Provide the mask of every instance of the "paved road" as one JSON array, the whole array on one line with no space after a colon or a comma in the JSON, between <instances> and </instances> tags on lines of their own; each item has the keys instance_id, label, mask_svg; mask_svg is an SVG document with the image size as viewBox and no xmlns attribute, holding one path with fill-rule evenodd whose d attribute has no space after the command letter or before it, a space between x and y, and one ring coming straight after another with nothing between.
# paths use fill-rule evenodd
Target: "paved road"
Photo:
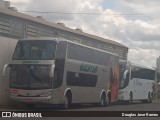
<instances>
[{"instance_id":1,"label":"paved road","mask_svg":"<svg viewBox=\"0 0 160 120\"><path fill-rule=\"evenodd\" d=\"M106 107L100 107L88 104L80 105L75 105L71 108L73 109L65 110L63 109L58 106L47 106L47 107L45 106L41 107L43 106L38 106L35 108L29 109L25 107L12 108L3 106L0 106L0 111L31 111L29 110L34 111L47 111L52 112L50 113L56 112L58 111L59 113L63 111L73 112L74 111L82 111L84 113L83 111L98 111L96 112L105 111L112 111L114 113L116 111L160 111L160 100L154 100L156 101L152 101L154 102L149 104L146 103L146 104L139 102L135 102L131 105L121 104L116 104ZM58 117L58 118L53 117L57 120L63 120L61 119L68 120L74 120L74 118L67 117L67 119L63 117L63 118ZM95 120L99 119L96 117L92 117L94 118L90 118L90 120ZM109 119L104 117L103 117L99 117L104 120ZM159 119L160 117L159 115L159 118L148 118L151 119ZM88 120L87 118L83 117L83 120ZM142 119L147 120L144 117L140 119L144 120ZM78 118L75 119L81 119L82 117ZM122 119L123 117L119 118L117 119ZM125 119L127 119L126 117ZM113 117L112 118L113 120Z\"/></svg>"},{"instance_id":2,"label":"paved road","mask_svg":"<svg viewBox=\"0 0 160 120\"><path fill-rule=\"evenodd\" d=\"M96 105L90 104L77 105L73 105L71 109L67 110L65 110L58 106L37 106L34 108L26 108L25 106L21 106L12 108L7 106L0 106L0 111L26 111L30 110L34 111L33 110L37 111L37 110L44 111L48 110L46 111L160 111L160 100L157 100L153 101L154 102L148 104L148 103L135 102L133 104L129 105L122 103L118 104L114 104L106 107L100 107Z\"/></svg>"}]
</instances>

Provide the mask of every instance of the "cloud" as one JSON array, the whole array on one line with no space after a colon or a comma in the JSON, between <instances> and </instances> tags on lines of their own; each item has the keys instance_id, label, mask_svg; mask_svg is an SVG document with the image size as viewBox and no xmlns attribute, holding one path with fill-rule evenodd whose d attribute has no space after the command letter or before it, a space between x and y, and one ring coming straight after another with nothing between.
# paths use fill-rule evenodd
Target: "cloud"
<instances>
[{"instance_id":1,"label":"cloud","mask_svg":"<svg viewBox=\"0 0 160 120\"><path fill-rule=\"evenodd\" d=\"M29 10L45 12L53 12L53 13L39 13L39 15L46 17L49 20L56 21L56 22L65 20L69 21L75 19L74 17L76 17L76 14L73 13L86 12L98 12L96 11L91 11L93 10L103 1L101 0L57 0L59 1L53 0L31 0L29 4L28 4L26 9ZM37 13L35 14L31 13L29 14L36 15L37 15ZM66 13L72 13L70 14L64 14ZM57 12L59 13L54 13L55 12Z\"/></svg>"},{"instance_id":2,"label":"cloud","mask_svg":"<svg viewBox=\"0 0 160 120\"><path fill-rule=\"evenodd\" d=\"M32 0L9 0L11 5L11 6L16 7L17 7L18 10L26 10L27 8L26 9L27 5L29 5L31 1Z\"/></svg>"},{"instance_id":3,"label":"cloud","mask_svg":"<svg viewBox=\"0 0 160 120\"><path fill-rule=\"evenodd\" d=\"M130 54L129 54L128 58L132 60L132 62L143 65L150 67L152 67L156 66L156 62L155 61L157 57L157 52L160 52L160 50L151 50L147 49L149 50L140 48L138 49L129 49Z\"/></svg>"},{"instance_id":4,"label":"cloud","mask_svg":"<svg viewBox=\"0 0 160 120\"><path fill-rule=\"evenodd\" d=\"M140 1L136 0L124 0L116 1L118 0L113 0L113 2L117 4L114 5L114 9L117 10L121 11L119 12L128 13L155 13L156 11L156 14L158 10L159 12L159 8L160 4L159 0L138 0ZM104 0L108 2L111 0Z\"/></svg>"},{"instance_id":5,"label":"cloud","mask_svg":"<svg viewBox=\"0 0 160 120\"><path fill-rule=\"evenodd\" d=\"M159 41L160 36L160 32L156 32L160 30L159 25L160 27L160 24L151 24L141 20L135 20L128 24L126 31L127 35L131 38L129 39L133 39L135 41L145 41L143 42L148 41L148 42L151 41Z\"/></svg>"},{"instance_id":6,"label":"cloud","mask_svg":"<svg viewBox=\"0 0 160 120\"><path fill-rule=\"evenodd\" d=\"M30 0L8 0L12 3L29 3Z\"/></svg>"},{"instance_id":7,"label":"cloud","mask_svg":"<svg viewBox=\"0 0 160 120\"><path fill-rule=\"evenodd\" d=\"M39 14L31 13L27 13L35 16L40 15L46 19L53 22L62 22L66 24L66 26L73 28L82 28L83 31L89 33L106 38L114 40L123 44L130 48L128 55L129 60L146 65L155 66L156 57L158 57L160 52L160 39L160 23L159 19L160 17L157 13L160 5L160 1L158 0L151 1L147 0L139 0L141 1L134 0L130 1L126 0L112 0L114 1L106 0L57 0L59 1L51 0L28 0L30 1L25 0L28 4L25 4L19 1L21 5L18 4L18 0L15 0L15 4L18 8L28 10L47 12L78 13L95 13L98 15L90 14L67 14L43 13ZM156 14L150 14L154 12Z\"/></svg>"}]
</instances>

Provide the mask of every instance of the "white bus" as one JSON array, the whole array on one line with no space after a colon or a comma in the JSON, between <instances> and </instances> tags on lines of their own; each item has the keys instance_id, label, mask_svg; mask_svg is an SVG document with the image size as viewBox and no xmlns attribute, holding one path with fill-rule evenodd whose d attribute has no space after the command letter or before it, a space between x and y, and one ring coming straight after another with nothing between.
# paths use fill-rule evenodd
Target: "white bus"
<instances>
[{"instance_id":1,"label":"white bus","mask_svg":"<svg viewBox=\"0 0 160 120\"><path fill-rule=\"evenodd\" d=\"M12 62L8 65L10 68L10 78L9 82L10 92L10 97L13 103L24 103L29 105L40 104L63 104L66 109L73 103L100 103L101 106L104 106L108 103L116 100L118 91L118 68L119 60L117 55L90 47L59 38L53 38L43 37L41 38L30 38L18 41L14 53ZM7 66L7 64L4 68L4 73Z\"/></svg>"},{"instance_id":2,"label":"white bus","mask_svg":"<svg viewBox=\"0 0 160 120\"><path fill-rule=\"evenodd\" d=\"M119 65L120 71L119 83L118 100L123 101L125 101L129 103L130 105L132 102L133 101L139 101L151 103L152 101L153 93L155 78L155 70L152 68L147 67L139 65L134 64L128 61L120 60Z\"/></svg>"}]
</instances>

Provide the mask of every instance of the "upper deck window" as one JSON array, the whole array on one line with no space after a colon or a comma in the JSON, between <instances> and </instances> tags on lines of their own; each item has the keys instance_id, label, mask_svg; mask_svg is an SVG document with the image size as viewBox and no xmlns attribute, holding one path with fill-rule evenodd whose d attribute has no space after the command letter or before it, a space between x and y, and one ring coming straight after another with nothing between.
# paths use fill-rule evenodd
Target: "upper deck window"
<instances>
[{"instance_id":1,"label":"upper deck window","mask_svg":"<svg viewBox=\"0 0 160 120\"><path fill-rule=\"evenodd\" d=\"M20 41L18 42L16 47L15 50L13 57L14 60L53 60L55 57L55 53L57 42L53 41L41 40L33 40L31 41Z\"/></svg>"}]
</instances>

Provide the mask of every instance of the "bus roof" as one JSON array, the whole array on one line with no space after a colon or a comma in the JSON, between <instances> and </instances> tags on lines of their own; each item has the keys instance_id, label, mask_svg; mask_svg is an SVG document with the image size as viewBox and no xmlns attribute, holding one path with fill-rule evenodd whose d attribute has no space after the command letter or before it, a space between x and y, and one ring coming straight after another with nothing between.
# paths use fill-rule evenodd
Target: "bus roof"
<instances>
[{"instance_id":1,"label":"bus roof","mask_svg":"<svg viewBox=\"0 0 160 120\"><path fill-rule=\"evenodd\" d=\"M139 67L147 69L148 69L156 71L155 70L154 68L143 65L142 65L135 63L131 63L131 66Z\"/></svg>"},{"instance_id":2,"label":"bus roof","mask_svg":"<svg viewBox=\"0 0 160 120\"><path fill-rule=\"evenodd\" d=\"M59 41L60 38L48 37L31 37L29 38L19 39L24 41L27 40L50 40Z\"/></svg>"},{"instance_id":3,"label":"bus roof","mask_svg":"<svg viewBox=\"0 0 160 120\"><path fill-rule=\"evenodd\" d=\"M130 64L132 66L139 67L147 69L154 70L155 72L155 69L144 65L142 65L135 63L132 62L127 60L121 60L121 59L118 61L122 62L126 62Z\"/></svg>"},{"instance_id":4,"label":"bus roof","mask_svg":"<svg viewBox=\"0 0 160 120\"><path fill-rule=\"evenodd\" d=\"M89 48L103 52L113 55L118 57L118 55L114 53L107 51L96 48L82 44L78 43L79 42L74 42L67 39L61 38L47 37L32 37L34 38L30 38L20 39L20 41L24 41L35 40L49 40L58 41L56 42L64 41L75 44Z\"/></svg>"}]
</instances>

